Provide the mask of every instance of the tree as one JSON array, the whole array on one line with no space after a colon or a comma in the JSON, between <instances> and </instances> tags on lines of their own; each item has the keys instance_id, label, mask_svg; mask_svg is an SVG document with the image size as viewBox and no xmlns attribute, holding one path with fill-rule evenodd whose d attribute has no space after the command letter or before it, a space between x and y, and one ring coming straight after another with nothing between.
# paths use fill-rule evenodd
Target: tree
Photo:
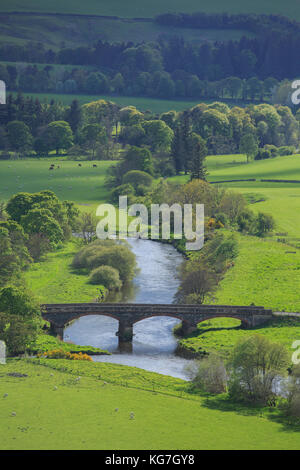
<instances>
[{"instance_id":1,"label":"tree","mask_svg":"<svg viewBox=\"0 0 300 470\"><path fill-rule=\"evenodd\" d=\"M30 343L34 342L37 336L38 329L38 325L35 321L26 319L18 315L10 314L0 313L0 340L4 341L8 349L8 354L11 356L16 356L25 352L28 347Z\"/></svg>"},{"instance_id":2,"label":"tree","mask_svg":"<svg viewBox=\"0 0 300 470\"><path fill-rule=\"evenodd\" d=\"M21 218L21 223L26 233L31 234L44 234L48 238L50 242L56 244L64 239L64 234L62 228L52 215L48 209L39 208L35 208L28 211L28 213Z\"/></svg>"},{"instance_id":3,"label":"tree","mask_svg":"<svg viewBox=\"0 0 300 470\"><path fill-rule=\"evenodd\" d=\"M203 304L206 297L210 295L216 290L218 282L218 276L212 268L206 264L199 261L188 263L183 267L181 274L181 281L179 290L176 296L179 303L196 304Z\"/></svg>"},{"instance_id":4,"label":"tree","mask_svg":"<svg viewBox=\"0 0 300 470\"><path fill-rule=\"evenodd\" d=\"M15 253L14 253L9 234L9 231L5 228L0 226L0 286L5 285L8 281L12 279L13 276L19 272L18 259Z\"/></svg>"},{"instance_id":5,"label":"tree","mask_svg":"<svg viewBox=\"0 0 300 470\"><path fill-rule=\"evenodd\" d=\"M257 229L258 235L262 236L270 232L274 229L275 225L275 221L272 215L267 214L259 212L257 219Z\"/></svg>"},{"instance_id":6,"label":"tree","mask_svg":"<svg viewBox=\"0 0 300 470\"><path fill-rule=\"evenodd\" d=\"M258 146L257 139L251 134L246 134L241 138L239 147L240 153L245 154L247 157L247 163L249 163L250 159L255 157L254 156L257 154L258 150Z\"/></svg>"},{"instance_id":7,"label":"tree","mask_svg":"<svg viewBox=\"0 0 300 470\"><path fill-rule=\"evenodd\" d=\"M46 131L43 135L47 140L51 149L55 149L57 155L61 149L66 150L72 146L73 142L73 135L72 130L69 124L65 121L52 121L47 127Z\"/></svg>"},{"instance_id":8,"label":"tree","mask_svg":"<svg viewBox=\"0 0 300 470\"><path fill-rule=\"evenodd\" d=\"M199 179L206 180L206 173L204 165L204 161L207 154L207 149L205 141L200 136L195 133L192 133L189 139L189 149L190 153L189 160L189 167L191 175L191 179Z\"/></svg>"},{"instance_id":9,"label":"tree","mask_svg":"<svg viewBox=\"0 0 300 470\"><path fill-rule=\"evenodd\" d=\"M104 128L99 124L87 124L82 130L82 135L84 143L86 144L88 148L91 148L92 152L92 159L94 159L95 153L95 151L97 147L97 145L104 144L106 143L107 139L106 133Z\"/></svg>"},{"instance_id":10,"label":"tree","mask_svg":"<svg viewBox=\"0 0 300 470\"><path fill-rule=\"evenodd\" d=\"M91 212L81 212L77 220L78 225L78 229L81 233L86 244L92 242L92 241L95 236L96 228L98 221L97 217Z\"/></svg>"},{"instance_id":11,"label":"tree","mask_svg":"<svg viewBox=\"0 0 300 470\"><path fill-rule=\"evenodd\" d=\"M78 100L73 100L69 109L67 110L66 115L66 121L69 123L72 130L73 134L76 134L78 130L82 117L82 113L80 105Z\"/></svg>"},{"instance_id":12,"label":"tree","mask_svg":"<svg viewBox=\"0 0 300 470\"><path fill-rule=\"evenodd\" d=\"M145 131L146 135L145 141L150 147L154 151L165 150L169 150L172 141L173 135L173 131L164 121L160 120L152 120L148 121L142 122L142 126Z\"/></svg>"},{"instance_id":13,"label":"tree","mask_svg":"<svg viewBox=\"0 0 300 470\"><path fill-rule=\"evenodd\" d=\"M267 404L268 400L273 397L274 383L277 378L286 374L289 361L289 356L287 350L282 344L270 341L267 337L260 335L254 335L238 342L233 351L229 362L231 371L229 385L229 393L232 399L256 402Z\"/></svg>"},{"instance_id":14,"label":"tree","mask_svg":"<svg viewBox=\"0 0 300 470\"><path fill-rule=\"evenodd\" d=\"M205 392L216 394L220 394L225 392L227 387L227 378L228 380L226 369L223 360L216 354L212 353L207 357L205 357L195 363L189 371L191 376L192 381L195 387L199 388Z\"/></svg>"},{"instance_id":15,"label":"tree","mask_svg":"<svg viewBox=\"0 0 300 470\"><path fill-rule=\"evenodd\" d=\"M33 296L32 293L23 288L20 288L9 286L0 289L0 312L2 312L11 315L17 315L24 318L40 318L40 306Z\"/></svg>"},{"instance_id":16,"label":"tree","mask_svg":"<svg viewBox=\"0 0 300 470\"><path fill-rule=\"evenodd\" d=\"M32 136L29 128L24 122L20 121L10 121L7 126L8 140L11 148L18 151L29 149L32 143Z\"/></svg>"}]
</instances>

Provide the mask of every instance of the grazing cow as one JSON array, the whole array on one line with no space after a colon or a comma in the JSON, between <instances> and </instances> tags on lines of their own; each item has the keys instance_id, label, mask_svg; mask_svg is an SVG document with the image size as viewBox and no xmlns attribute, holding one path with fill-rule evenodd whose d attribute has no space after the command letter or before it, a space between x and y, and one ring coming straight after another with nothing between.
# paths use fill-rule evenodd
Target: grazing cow
<instances>
[{"instance_id":1,"label":"grazing cow","mask_svg":"<svg viewBox=\"0 0 300 470\"><path fill-rule=\"evenodd\" d=\"M95 164L93 164L93 167L97 167L97 165Z\"/></svg>"},{"instance_id":2,"label":"grazing cow","mask_svg":"<svg viewBox=\"0 0 300 470\"><path fill-rule=\"evenodd\" d=\"M55 168L51 166L50 165L49 170L53 170Z\"/></svg>"}]
</instances>

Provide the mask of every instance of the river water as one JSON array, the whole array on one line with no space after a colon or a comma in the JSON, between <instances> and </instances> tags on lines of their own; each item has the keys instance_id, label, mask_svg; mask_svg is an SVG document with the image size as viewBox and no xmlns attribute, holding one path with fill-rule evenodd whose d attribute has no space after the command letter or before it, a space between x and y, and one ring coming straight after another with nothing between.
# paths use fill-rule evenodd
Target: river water
<instances>
[{"instance_id":1,"label":"river water","mask_svg":"<svg viewBox=\"0 0 300 470\"><path fill-rule=\"evenodd\" d=\"M180 321L170 317L154 317L139 322L134 325L133 352L129 354L118 352L118 339L116 335L118 328L118 321L109 317L96 315L83 317L75 321L65 329L64 339L80 345L88 345L108 350L113 355L99 356L93 356L94 361L115 363L138 367L147 370L188 380L188 374L186 368L192 361L181 358L175 355L177 342L172 332L173 328ZM127 286L119 293L107 299L107 301L138 303L172 303L179 285L177 274L178 269L184 258L172 246L149 240L133 239L127 240L136 256L138 267L138 272L131 285Z\"/></svg>"}]
</instances>

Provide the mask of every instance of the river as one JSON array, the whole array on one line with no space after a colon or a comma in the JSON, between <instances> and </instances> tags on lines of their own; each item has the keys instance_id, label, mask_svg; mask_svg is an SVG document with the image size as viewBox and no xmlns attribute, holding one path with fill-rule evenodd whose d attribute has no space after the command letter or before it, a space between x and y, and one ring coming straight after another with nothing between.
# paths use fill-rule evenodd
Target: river
<instances>
[{"instance_id":1,"label":"river","mask_svg":"<svg viewBox=\"0 0 300 470\"><path fill-rule=\"evenodd\" d=\"M139 322L134 325L133 352L129 354L119 354L118 349L118 339L116 335L118 328L118 322L110 317L94 315L80 318L68 326L65 330L64 339L80 345L88 345L108 350L113 355L93 356L94 361L115 363L138 367L147 370L188 380L188 374L185 367L193 361L181 358L175 355L177 341L172 332L173 328L180 321L170 317L154 317ZM110 297L106 300L110 301L137 303L172 303L178 288L179 282L177 275L178 268L183 260L182 255L177 252L173 246L149 240L133 239L127 239L137 259L138 271L132 283L116 295Z\"/></svg>"}]
</instances>

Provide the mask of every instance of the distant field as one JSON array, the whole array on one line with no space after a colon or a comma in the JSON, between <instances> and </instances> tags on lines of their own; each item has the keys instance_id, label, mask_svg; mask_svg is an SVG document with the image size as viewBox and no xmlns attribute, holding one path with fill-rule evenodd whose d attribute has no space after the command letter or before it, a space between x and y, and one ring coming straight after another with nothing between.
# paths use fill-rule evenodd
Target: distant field
<instances>
[{"instance_id":1,"label":"distant field","mask_svg":"<svg viewBox=\"0 0 300 470\"><path fill-rule=\"evenodd\" d=\"M153 113L157 113L159 114L170 110L181 111L190 108L204 101L200 100L189 101L154 99L151 98L137 97L110 96L106 95L82 95L78 94L74 95L70 94L40 93L24 93L24 96L30 96L37 97L42 101L50 102L52 99L65 105L70 104L75 98L82 104L101 99L111 100L121 106L127 106L131 105L142 111L150 110Z\"/></svg>"},{"instance_id":2,"label":"distant field","mask_svg":"<svg viewBox=\"0 0 300 470\"><path fill-rule=\"evenodd\" d=\"M51 158L10 161L11 160L0 161L0 201L8 200L14 193L21 192L36 192L46 189L54 191L61 200L70 200L80 204L95 204L103 202L107 199L107 192L104 186L104 181L107 168L113 163L109 161L96 162L98 168L93 168L93 162L83 162L81 167L78 166L78 162L61 159L55 157ZM49 172L49 167L51 163L55 163L55 167L60 166L60 168Z\"/></svg>"},{"instance_id":3,"label":"distant field","mask_svg":"<svg viewBox=\"0 0 300 470\"><path fill-rule=\"evenodd\" d=\"M99 40L113 42L130 42L139 43L143 41L156 41L162 35L171 37L175 35L183 37L184 39L193 43L199 43L204 41L229 40L237 40L243 36L253 37L254 34L244 30L196 29L164 26L158 24L153 21L141 22L134 19L114 19L66 16L50 16L36 15L32 16L26 15L11 15L0 23L0 34L3 42L8 42L19 43L29 41L38 41L43 43L46 47L50 47L55 50L61 47L62 42L69 47L73 47L93 44Z\"/></svg>"},{"instance_id":4,"label":"distant field","mask_svg":"<svg viewBox=\"0 0 300 470\"><path fill-rule=\"evenodd\" d=\"M122 0L88 0L84 3L79 0L66 0L62 1L54 0L51 2L42 2L39 0L27 0L25 3L18 0L1 0L1 11L34 11L39 12L91 14L104 15L113 15L125 17L151 17L157 14L165 12L193 12L197 11L239 13L258 13L281 14L296 19L300 19L299 0L287 0L284 2L281 0L252 0L252 2L242 2L239 0L228 0L225 5L223 0L212 0L208 2L193 0L186 0L183 4L182 0L153 0L149 2L137 0L128 0L125 2Z\"/></svg>"},{"instance_id":5,"label":"distant field","mask_svg":"<svg viewBox=\"0 0 300 470\"><path fill-rule=\"evenodd\" d=\"M255 211L261 211L272 214L277 222L275 233L288 233L287 237L282 235L281 238L289 238L292 243L300 246L300 183L272 183L259 181L261 179L269 179L300 180L300 156L296 155L283 157L278 157L274 159L258 161L254 161L247 164L245 156L239 155L227 155L223 156L211 156L207 157L208 181L222 181L226 180L256 178L258 181L254 182L245 182L223 183L222 186L244 194L256 201L262 201L251 204L251 208ZM187 176L182 175L169 179L178 182L183 182L188 180Z\"/></svg>"}]
</instances>

